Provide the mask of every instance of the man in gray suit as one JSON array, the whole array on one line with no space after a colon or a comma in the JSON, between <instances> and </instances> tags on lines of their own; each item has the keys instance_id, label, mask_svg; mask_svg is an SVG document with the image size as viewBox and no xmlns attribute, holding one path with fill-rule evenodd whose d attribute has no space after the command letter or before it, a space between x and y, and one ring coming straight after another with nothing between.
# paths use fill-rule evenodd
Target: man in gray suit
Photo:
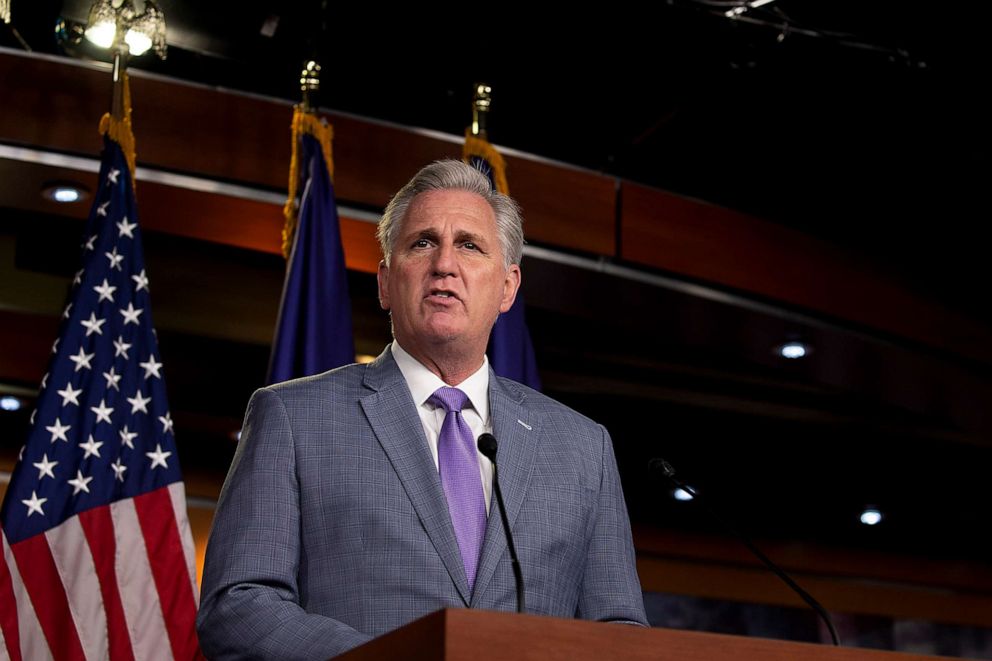
<instances>
[{"instance_id":1,"label":"man in gray suit","mask_svg":"<svg viewBox=\"0 0 992 661\"><path fill-rule=\"evenodd\" d=\"M258 390L248 405L242 439L221 496L206 557L198 628L203 651L211 658L326 659L440 608L463 607L513 611L517 597L506 539L491 491L492 465L474 448L474 439L486 431L498 438L500 481L526 587L528 613L646 624L628 520L610 438L603 427L538 392L492 374L485 356L489 333L499 313L509 310L519 286L523 236L519 211L512 199L492 191L487 177L458 161L440 161L424 168L390 201L377 231L384 255L378 274L380 303L391 315L395 341L371 364L350 366Z\"/></svg>"}]
</instances>

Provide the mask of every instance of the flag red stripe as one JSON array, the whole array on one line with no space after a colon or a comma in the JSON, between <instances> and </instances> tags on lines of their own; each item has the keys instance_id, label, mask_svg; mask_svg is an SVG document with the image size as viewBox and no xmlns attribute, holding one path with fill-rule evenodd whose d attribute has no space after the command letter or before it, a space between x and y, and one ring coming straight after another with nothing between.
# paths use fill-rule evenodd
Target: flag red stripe
<instances>
[{"instance_id":1,"label":"flag red stripe","mask_svg":"<svg viewBox=\"0 0 992 661\"><path fill-rule=\"evenodd\" d=\"M118 584L115 565L116 545L112 518L108 507L98 507L79 514L79 520L91 552L102 594L108 630L108 648L111 661L134 661L134 655Z\"/></svg>"},{"instance_id":2,"label":"flag red stripe","mask_svg":"<svg viewBox=\"0 0 992 661\"><path fill-rule=\"evenodd\" d=\"M201 658L195 631L196 606L191 582L168 488L164 487L134 498L134 504L145 540L150 564L161 604L174 656L177 660Z\"/></svg>"},{"instance_id":3,"label":"flag red stripe","mask_svg":"<svg viewBox=\"0 0 992 661\"><path fill-rule=\"evenodd\" d=\"M0 631L2 631L9 658L13 661L21 661L20 642L18 623L18 618L11 574L6 561L0 557L0 603L8 605L0 610Z\"/></svg>"},{"instance_id":4,"label":"flag red stripe","mask_svg":"<svg viewBox=\"0 0 992 661\"><path fill-rule=\"evenodd\" d=\"M11 545L11 550L52 654L56 659L72 661L76 660L85 661L84 653L69 606L62 580L54 561L45 535L40 534Z\"/></svg>"}]
</instances>

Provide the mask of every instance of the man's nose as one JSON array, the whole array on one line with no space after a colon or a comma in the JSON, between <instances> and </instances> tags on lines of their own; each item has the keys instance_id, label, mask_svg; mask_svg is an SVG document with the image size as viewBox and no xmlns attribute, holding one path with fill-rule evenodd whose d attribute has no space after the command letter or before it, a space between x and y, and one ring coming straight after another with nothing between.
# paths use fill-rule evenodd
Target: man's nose
<instances>
[{"instance_id":1,"label":"man's nose","mask_svg":"<svg viewBox=\"0 0 992 661\"><path fill-rule=\"evenodd\" d=\"M434 254L434 270L437 275L449 275L454 274L457 270L457 264L454 243L446 242L440 242Z\"/></svg>"}]
</instances>

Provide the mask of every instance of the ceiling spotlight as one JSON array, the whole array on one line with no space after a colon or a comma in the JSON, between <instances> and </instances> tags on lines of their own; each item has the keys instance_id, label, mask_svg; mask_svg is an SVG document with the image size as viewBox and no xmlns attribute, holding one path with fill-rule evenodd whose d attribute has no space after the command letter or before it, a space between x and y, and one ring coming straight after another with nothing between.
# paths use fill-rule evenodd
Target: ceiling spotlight
<instances>
[{"instance_id":1,"label":"ceiling spotlight","mask_svg":"<svg viewBox=\"0 0 992 661\"><path fill-rule=\"evenodd\" d=\"M88 190L79 183L65 181L67 182L49 182L44 185L41 192L43 198L59 203L72 203L84 200L88 195Z\"/></svg>"},{"instance_id":2,"label":"ceiling spotlight","mask_svg":"<svg viewBox=\"0 0 992 661\"><path fill-rule=\"evenodd\" d=\"M872 526L879 524L883 518L882 514L878 509L872 508L867 508L860 514L860 520L863 525Z\"/></svg>"},{"instance_id":3,"label":"ceiling spotlight","mask_svg":"<svg viewBox=\"0 0 992 661\"><path fill-rule=\"evenodd\" d=\"M132 0L95 0L91 6L84 34L87 40L101 48L118 49L124 44L131 55L140 56L152 48L162 60L166 58L166 27L164 14L154 0L144 0L142 12L137 11Z\"/></svg>"},{"instance_id":4,"label":"ceiling spotlight","mask_svg":"<svg viewBox=\"0 0 992 661\"><path fill-rule=\"evenodd\" d=\"M684 502L692 500L693 496L687 491L681 488L677 488L672 492L672 496L675 500Z\"/></svg>"},{"instance_id":5,"label":"ceiling spotlight","mask_svg":"<svg viewBox=\"0 0 992 661\"><path fill-rule=\"evenodd\" d=\"M12 412L20 410L23 406L23 402L19 398L8 395L0 397L0 410Z\"/></svg>"},{"instance_id":6,"label":"ceiling spotlight","mask_svg":"<svg viewBox=\"0 0 992 661\"><path fill-rule=\"evenodd\" d=\"M804 343L797 341L790 341L776 348L776 352L782 357L793 360L802 358L808 355L811 350L809 346Z\"/></svg>"}]
</instances>

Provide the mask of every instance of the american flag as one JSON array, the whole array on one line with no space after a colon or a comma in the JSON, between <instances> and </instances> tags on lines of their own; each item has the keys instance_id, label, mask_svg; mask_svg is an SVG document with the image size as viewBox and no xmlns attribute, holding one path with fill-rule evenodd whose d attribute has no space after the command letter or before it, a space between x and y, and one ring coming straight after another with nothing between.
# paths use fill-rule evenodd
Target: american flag
<instances>
[{"instance_id":1,"label":"american flag","mask_svg":"<svg viewBox=\"0 0 992 661\"><path fill-rule=\"evenodd\" d=\"M76 273L47 374L43 379L28 438L12 475L1 512L4 562L0 564L0 654L5 649L11 659L201 659L194 626L197 603L193 548L171 419L154 328L131 176L120 145L106 136L98 186L82 244L82 268Z\"/></svg>"}]
</instances>

